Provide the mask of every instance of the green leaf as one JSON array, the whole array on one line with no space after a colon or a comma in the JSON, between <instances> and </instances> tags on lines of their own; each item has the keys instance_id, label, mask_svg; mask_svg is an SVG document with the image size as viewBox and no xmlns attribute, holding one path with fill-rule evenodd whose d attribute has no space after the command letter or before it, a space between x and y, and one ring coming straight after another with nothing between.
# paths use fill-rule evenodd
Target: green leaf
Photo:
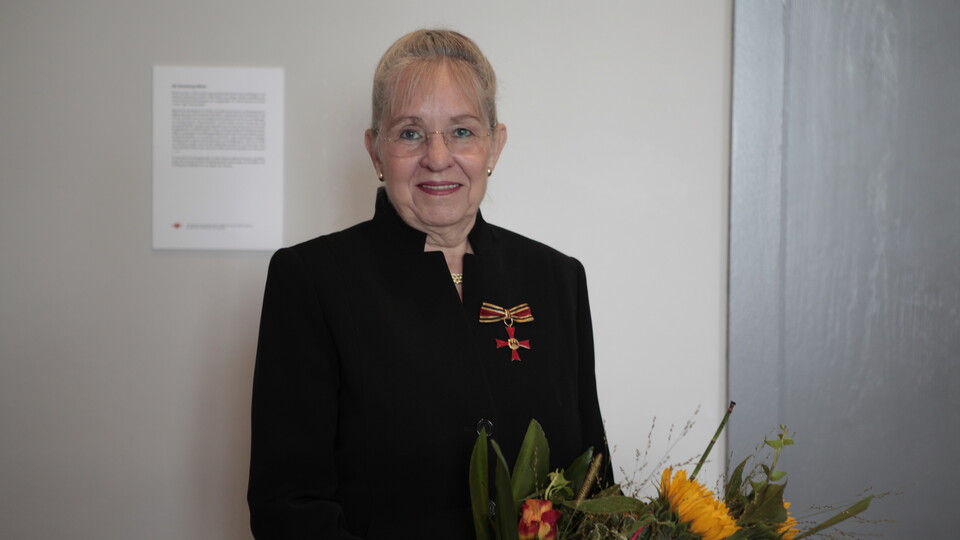
<instances>
[{"instance_id":1,"label":"green leaf","mask_svg":"<svg viewBox=\"0 0 960 540\"><path fill-rule=\"evenodd\" d=\"M740 529L731 536L728 537L724 540L748 540L750 537L746 529Z\"/></svg>"},{"instance_id":2,"label":"green leaf","mask_svg":"<svg viewBox=\"0 0 960 540\"><path fill-rule=\"evenodd\" d=\"M740 522L746 524L758 522L771 523L781 523L787 519L787 512L783 503L783 492L786 484L768 484L761 489L757 491L754 501L746 507L740 518Z\"/></svg>"},{"instance_id":3,"label":"green leaf","mask_svg":"<svg viewBox=\"0 0 960 540\"><path fill-rule=\"evenodd\" d=\"M784 443L780 440L764 440L765 444L775 449L782 449Z\"/></svg>"},{"instance_id":4,"label":"green leaf","mask_svg":"<svg viewBox=\"0 0 960 540\"><path fill-rule=\"evenodd\" d=\"M724 500L734 500L739 496L741 485L743 482L743 472L747 463L750 458L748 457L739 464L728 479L725 488Z\"/></svg>"},{"instance_id":5,"label":"green leaf","mask_svg":"<svg viewBox=\"0 0 960 540\"><path fill-rule=\"evenodd\" d=\"M592 447L575 459L566 470L564 475L571 483L571 489L573 493L578 493L583 483L583 481L591 462L593 454L593 449Z\"/></svg>"},{"instance_id":6,"label":"green leaf","mask_svg":"<svg viewBox=\"0 0 960 540\"><path fill-rule=\"evenodd\" d=\"M494 451L496 460L496 510L495 521L499 532L498 539L503 540L518 540L518 525L519 505L513 495L509 470L498 444L491 439L490 444Z\"/></svg>"},{"instance_id":7,"label":"green leaf","mask_svg":"<svg viewBox=\"0 0 960 540\"><path fill-rule=\"evenodd\" d=\"M572 497L573 493L570 488L570 482L565 478L562 469L548 474L550 481L544 492L544 499L551 500L558 500Z\"/></svg>"},{"instance_id":8,"label":"green leaf","mask_svg":"<svg viewBox=\"0 0 960 540\"><path fill-rule=\"evenodd\" d=\"M827 520L811 529L807 530L795 537L796 539L800 539L816 533L839 523L868 509L870 503L874 496L872 495L854 504Z\"/></svg>"},{"instance_id":9,"label":"green leaf","mask_svg":"<svg viewBox=\"0 0 960 540\"><path fill-rule=\"evenodd\" d=\"M634 498L618 495L606 497L597 497L583 500L578 504L573 501L562 501L563 505L583 512L595 514L630 513L638 514L646 512L647 506L644 502Z\"/></svg>"},{"instance_id":10,"label":"green leaf","mask_svg":"<svg viewBox=\"0 0 960 540\"><path fill-rule=\"evenodd\" d=\"M547 475L549 471L549 446L544 432L541 425L533 418L529 424L513 469L512 480L513 499L519 500L533 493L535 489L545 487L547 483Z\"/></svg>"},{"instance_id":11,"label":"green leaf","mask_svg":"<svg viewBox=\"0 0 960 540\"><path fill-rule=\"evenodd\" d=\"M782 536L777 531L780 524L774 524L756 523L749 526L740 528L734 535L724 540L781 540Z\"/></svg>"},{"instance_id":12,"label":"green leaf","mask_svg":"<svg viewBox=\"0 0 960 540\"><path fill-rule=\"evenodd\" d=\"M619 495L621 492L621 486L618 484L614 484L596 493L594 497L605 497L615 495Z\"/></svg>"},{"instance_id":13,"label":"green leaf","mask_svg":"<svg viewBox=\"0 0 960 540\"><path fill-rule=\"evenodd\" d=\"M632 536L636 531L649 525L656 522L656 517L650 514L647 514L637 519L633 524L628 526L622 531L624 535L628 538Z\"/></svg>"},{"instance_id":14,"label":"green leaf","mask_svg":"<svg viewBox=\"0 0 960 540\"><path fill-rule=\"evenodd\" d=\"M489 509L488 464L488 442L486 430L481 430L473 449L469 466L469 485L474 526L477 540L489 540L494 536L490 521Z\"/></svg>"},{"instance_id":15,"label":"green leaf","mask_svg":"<svg viewBox=\"0 0 960 540\"><path fill-rule=\"evenodd\" d=\"M771 482L775 482L780 480L785 477L787 473L784 471L777 471L770 474L769 478Z\"/></svg>"}]
</instances>

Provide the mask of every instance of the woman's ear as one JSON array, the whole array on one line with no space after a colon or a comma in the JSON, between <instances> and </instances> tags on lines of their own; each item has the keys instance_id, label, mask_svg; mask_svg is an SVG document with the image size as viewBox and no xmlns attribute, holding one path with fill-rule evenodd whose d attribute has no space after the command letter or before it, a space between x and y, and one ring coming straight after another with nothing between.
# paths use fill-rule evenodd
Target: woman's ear
<instances>
[{"instance_id":1,"label":"woman's ear","mask_svg":"<svg viewBox=\"0 0 960 540\"><path fill-rule=\"evenodd\" d=\"M370 157L378 177L382 180L383 171L382 167L382 163L379 157L376 142L376 133L371 129L367 129L364 134L364 141L365 147Z\"/></svg>"},{"instance_id":2,"label":"woman's ear","mask_svg":"<svg viewBox=\"0 0 960 540\"><path fill-rule=\"evenodd\" d=\"M500 155L507 141L507 129L505 125L501 123L494 127L491 136L492 142L487 164L487 169L491 171L495 169L497 163Z\"/></svg>"}]
</instances>

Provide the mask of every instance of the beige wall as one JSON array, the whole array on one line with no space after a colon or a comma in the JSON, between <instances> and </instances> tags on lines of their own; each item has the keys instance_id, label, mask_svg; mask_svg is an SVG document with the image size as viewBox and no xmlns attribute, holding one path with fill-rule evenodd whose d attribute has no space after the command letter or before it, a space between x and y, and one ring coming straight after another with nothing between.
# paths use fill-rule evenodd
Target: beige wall
<instances>
[{"instance_id":1,"label":"beige wall","mask_svg":"<svg viewBox=\"0 0 960 540\"><path fill-rule=\"evenodd\" d=\"M134 2L114 0L20 2L0 0L0 536L7 538L172 539L248 538L245 502L249 396L260 300L269 253L159 252L151 250L151 71L153 65L278 66L286 68L286 244L291 244L368 218L377 181L362 148L372 67L389 42L414 27L443 24L473 36L488 53L501 79L501 116L511 136L483 206L488 219L580 257L588 269L594 314L602 401L618 465L632 473L634 448L644 449L653 416L657 416L651 460L666 452L668 424L683 424L701 404L694 430L671 451L675 461L695 456L710 438L725 403L724 353L731 1L560 2L389 2L203 1Z\"/></svg>"}]
</instances>

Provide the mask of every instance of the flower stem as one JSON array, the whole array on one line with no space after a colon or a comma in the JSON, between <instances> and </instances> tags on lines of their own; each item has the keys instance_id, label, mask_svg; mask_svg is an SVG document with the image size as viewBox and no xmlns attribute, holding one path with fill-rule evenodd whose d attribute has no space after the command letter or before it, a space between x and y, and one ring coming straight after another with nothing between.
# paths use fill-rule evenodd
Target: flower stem
<instances>
[{"instance_id":1,"label":"flower stem","mask_svg":"<svg viewBox=\"0 0 960 540\"><path fill-rule=\"evenodd\" d=\"M730 416L736 404L735 402L731 401L725 414L713 437L704 452L689 479L692 480L696 477L710 452L718 439Z\"/></svg>"},{"instance_id":2,"label":"flower stem","mask_svg":"<svg viewBox=\"0 0 960 540\"><path fill-rule=\"evenodd\" d=\"M581 503L586 497L592 489L598 478L599 471L603 462L604 456L601 452L594 456L583 481L582 485L575 498L576 505L577 504Z\"/></svg>"}]
</instances>

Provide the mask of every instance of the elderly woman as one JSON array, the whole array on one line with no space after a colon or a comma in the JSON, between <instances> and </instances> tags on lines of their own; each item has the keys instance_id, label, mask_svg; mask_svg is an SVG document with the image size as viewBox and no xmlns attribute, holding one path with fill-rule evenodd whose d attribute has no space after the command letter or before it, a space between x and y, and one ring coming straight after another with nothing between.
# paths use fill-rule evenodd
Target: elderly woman
<instances>
[{"instance_id":1,"label":"elderly woman","mask_svg":"<svg viewBox=\"0 0 960 540\"><path fill-rule=\"evenodd\" d=\"M248 499L256 538L468 538L473 535L467 480L468 460L479 429L487 428L512 463L531 417L539 420L550 438L552 468L565 466L588 447L603 448L605 441L596 390L591 322L584 271L579 262L544 245L485 222L478 209L507 138L506 127L497 120L495 73L473 41L453 31L423 30L402 37L383 55L374 77L372 122L364 141L382 188L378 190L373 220L277 252L271 261L266 285L254 382L251 467Z\"/></svg>"}]
</instances>

